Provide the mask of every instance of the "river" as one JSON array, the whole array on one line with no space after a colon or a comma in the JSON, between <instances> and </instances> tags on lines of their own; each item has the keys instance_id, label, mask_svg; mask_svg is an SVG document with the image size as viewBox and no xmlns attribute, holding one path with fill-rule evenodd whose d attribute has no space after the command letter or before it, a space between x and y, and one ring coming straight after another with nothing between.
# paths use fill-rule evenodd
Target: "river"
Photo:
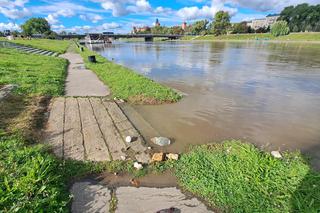
<instances>
[{"instance_id":1,"label":"river","mask_svg":"<svg viewBox=\"0 0 320 213\"><path fill-rule=\"evenodd\" d=\"M185 97L179 103L154 106L133 106L143 117L147 121L164 136L173 138L174 142L168 149L169 151L180 152L186 150L190 144L201 144L229 139L239 139L250 142L269 150L294 150L298 149L314 158L320 161L320 44L300 43L278 43L257 41L249 42L156 42L152 43L136 42L117 42L113 44L91 46L91 48L111 60L128 67L150 78L186 93Z\"/></svg>"}]
</instances>

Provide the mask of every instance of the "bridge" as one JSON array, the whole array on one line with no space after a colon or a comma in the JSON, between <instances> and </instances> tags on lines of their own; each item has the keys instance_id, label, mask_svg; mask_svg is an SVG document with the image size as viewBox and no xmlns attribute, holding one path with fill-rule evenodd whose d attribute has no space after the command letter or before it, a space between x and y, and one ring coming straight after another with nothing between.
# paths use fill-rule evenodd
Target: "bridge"
<instances>
[{"instance_id":1,"label":"bridge","mask_svg":"<svg viewBox=\"0 0 320 213\"><path fill-rule=\"evenodd\" d=\"M111 42L111 40L113 40L121 38L144 38L146 42L147 41L153 41L154 38L166 38L172 40L178 39L182 37L183 37L183 35L165 34L111 34L93 33L88 33L90 34L86 34L78 35L79 34L73 35L59 35L60 38L65 39L71 39L75 38L80 39L85 39L86 41L87 42L98 43L98 41L105 42Z\"/></svg>"}]
</instances>

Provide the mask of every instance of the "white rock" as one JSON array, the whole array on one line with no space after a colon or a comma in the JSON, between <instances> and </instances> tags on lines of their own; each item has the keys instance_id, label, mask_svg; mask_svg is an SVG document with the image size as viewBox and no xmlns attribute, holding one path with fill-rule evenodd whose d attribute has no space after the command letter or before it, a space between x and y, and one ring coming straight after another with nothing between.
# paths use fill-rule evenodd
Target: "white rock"
<instances>
[{"instance_id":1,"label":"white rock","mask_svg":"<svg viewBox=\"0 0 320 213\"><path fill-rule=\"evenodd\" d=\"M125 139L125 140L127 143L131 143L132 141L132 137L131 136L127 136Z\"/></svg>"},{"instance_id":2,"label":"white rock","mask_svg":"<svg viewBox=\"0 0 320 213\"><path fill-rule=\"evenodd\" d=\"M121 160L124 160L122 161L126 160L126 156L120 156Z\"/></svg>"},{"instance_id":3,"label":"white rock","mask_svg":"<svg viewBox=\"0 0 320 213\"><path fill-rule=\"evenodd\" d=\"M143 165L137 162L135 162L133 166L135 167L133 168L137 168L135 169L139 170L143 169Z\"/></svg>"},{"instance_id":4,"label":"white rock","mask_svg":"<svg viewBox=\"0 0 320 213\"><path fill-rule=\"evenodd\" d=\"M170 154L166 154L167 159L172 160L178 160L179 158L179 154L169 153Z\"/></svg>"},{"instance_id":5,"label":"white rock","mask_svg":"<svg viewBox=\"0 0 320 213\"><path fill-rule=\"evenodd\" d=\"M151 138L151 141L156 144L160 146L164 146L172 144L171 143L170 139L165 137L153 137L155 138Z\"/></svg>"},{"instance_id":6,"label":"white rock","mask_svg":"<svg viewBox=\"0 0 320 213\"><path fill-rule=\"evenodd\" d=\"M149 147L146 148L149 150L151 150L153 148L149 146Z\"/></svg>"},{"instance_id":7,"label":"white rock","mask_svg":"<svg viewBox=\"0 0 320 213\"><path fill-rule=\"evenodd\" d=\"M271 154L273 157L278 158L282 158L282 156L280 152L278 151L272 151Z\"/></svg>"}]
</instances>

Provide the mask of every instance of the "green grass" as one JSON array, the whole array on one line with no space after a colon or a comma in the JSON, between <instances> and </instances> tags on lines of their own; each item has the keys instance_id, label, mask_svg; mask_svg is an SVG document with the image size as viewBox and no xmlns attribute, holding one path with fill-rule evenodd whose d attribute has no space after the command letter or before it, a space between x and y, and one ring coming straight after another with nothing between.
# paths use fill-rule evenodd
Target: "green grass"
<instances>
[{"instance_id":1,"label":"green grass","mask_svg":"<svg viewBox=\"0 0 320 213\"><path fill-rule=\"evenodd\" d=\"M238 41L245 40L269 40L282 41L286 40L291 41L320 41L320 33L290 33L289 35L283 36L275 37L269 33L263 33L261 34L234 34L218 36L211 35L199 36L186 36L181 39L184 40L205 40L209 41L224 40L233 40Z\"/></svg>"},{"instance_id":2,"label":"green grass","mask_svg":"<svg viewBox=\"0 0 320 213\"><path fill-rule=\"evenodd\" d=\"M179 161L176 170L176 174L181 185L186 189L198 195L207 201L211 205L228 212L319 212L320 208L320 174L312 171L308 164L299 153L284 153L283 159L277 159L273 157L268 153L259 150L252 145L235 141L227 141L221 144L206 145L195 147L188 153L183 155Z\"/></svg>"},{"instance_id":3,"label":"green grass","mask_svg":"<svg viewBox=\"0 0 320 213\"><path fill-rule=\"evenodd\" d=\"M47 50L59 53L61 54L66 52L67 49L70 45L70 41L66 40L60 40L42 39L33 39L29 40L25 39L16 39L18 40L9 41L12 42L28 46L45 50Z\"/></svg>"},{"instance_id":4,"label":"green grass","mask_svg":"<svg viewBox=\"0 0 320 213\"><path fill-rule=\"evenodd\" d=\"M95 72L100 79L110 88L114 97L120 98L128 101L132 103L157 104L158 103L169 103L176 102L182 97L171 89L141 75L128 68L122 66L109 61L100 55L85 48L85 50L80 53L84 59L87 68ZM95 55L98 63L88 63L88 55Z\"/></svg>"},{"instance_id":5,"label":"green grass","mask_svg":"<svg viewBox=\"0 0 320 213\"><path fill-rule=\"evenodd\" d=\"M65 59L46 56L34 55L26 54L13 49L0 48L0 85L9 84L17 84L19 88L15 91L20 94L33 95L62 95L64 91L64 83L66 74L67 62Z\"/></svg>"}]
</instances>

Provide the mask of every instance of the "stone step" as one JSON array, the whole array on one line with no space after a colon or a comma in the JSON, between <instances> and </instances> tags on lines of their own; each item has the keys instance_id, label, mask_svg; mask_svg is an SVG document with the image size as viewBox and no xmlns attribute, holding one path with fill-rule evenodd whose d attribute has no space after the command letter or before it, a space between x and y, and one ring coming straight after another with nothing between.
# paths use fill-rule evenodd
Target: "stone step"
<instances>
[{"instance_id":1,"label":"stone step","mask_svg":"<svg viewBox=\"0 0 320 213\"><path fill-rule=\"evenodd\" d=\"M31 54L36 52L40 50L38 49L34 49L27 52Z\"/></svg>"},{"instance_id":2,"label":"stone step","mask_svg":"<svg viewBox=\"0 0 320 213\"><path fill-rule=\"evenodd\" d=\"M45 54L49 51L46 50L42 50L38 53L36 54L43 55Z\"/></svg>"},{"instance_id":3,"label":"stone step","mask_svg":"<svg viewBox=\"0 0 320 213\"><path fill-rule=\"evenodd\" d=\"M52 52L50 51L46 54L44 55L49 56L50 56L55 53Z\"/></svg>"},{"instance_id":4,"label":"stone step","mask_svg":"<svg viewBox=\"0 0 320 213\"><path fill-rule=\"evenodd\" d=\"M39 54L44 51L39 49L36 51L32 53L35 54Z\"/></svg>"},{"instance_id":5,"label":"stone step","mask_svg":"<svg viewBox=\"0 0 320 213\"><path fill-rule=\"evenodd\" d=\"M57 52L53 53L54 54L51 56L56 57L60 54L59 53L55 53Z\"/></svg>"}]
</instances>

